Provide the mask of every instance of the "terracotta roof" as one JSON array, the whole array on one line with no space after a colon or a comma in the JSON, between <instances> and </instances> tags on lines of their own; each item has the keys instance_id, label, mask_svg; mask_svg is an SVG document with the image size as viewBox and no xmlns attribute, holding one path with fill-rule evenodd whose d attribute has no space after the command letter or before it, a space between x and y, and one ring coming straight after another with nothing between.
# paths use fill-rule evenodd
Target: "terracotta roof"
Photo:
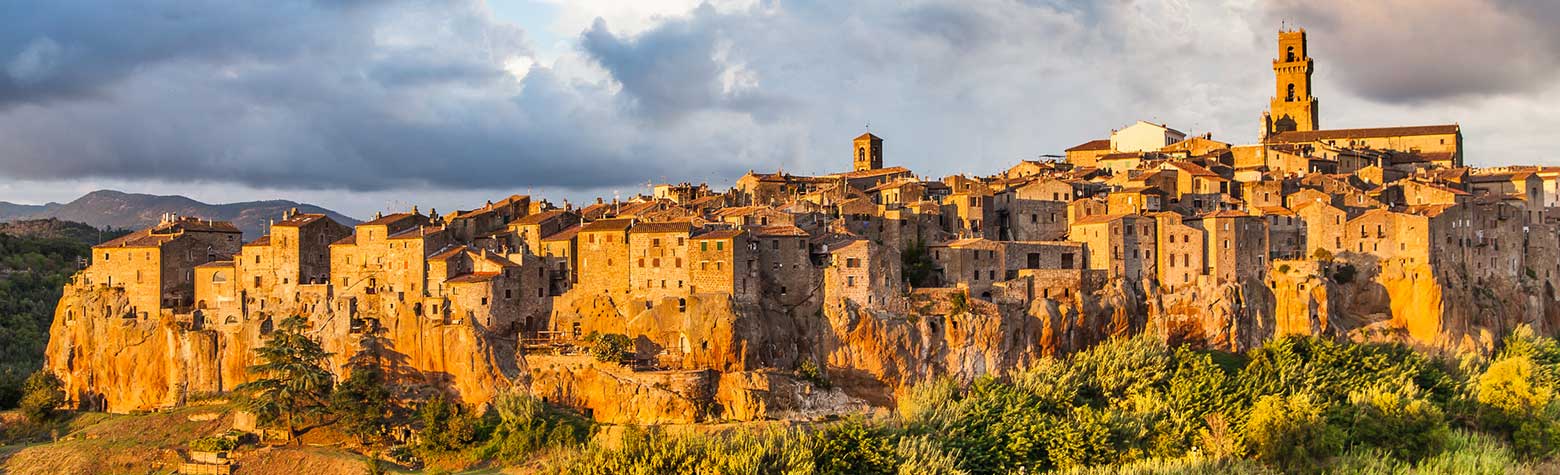
<instances>
[{"instance_id":1,"label":"terracotta roof","mask_svg":"<svg viewBox=\"0 0 1560 475\"><path fill-rule=\"evenodd\" d=\"M244 247L255 246L269 246L271 243L271 235L267 235L256 239L243 245Z\"/></svg>"},{"instance_id":2,"label":"terracotta roof","mask_svg":"<svg viewBox=\"0 0 1560 475\"><path fill-rule=\"evenodd\" d=\"M630 230L631 233L687 233L691 232L691 224L685 221L676 221L674 222L641 222L634 224Z\"/></svg>"},{"instance_id":3,"label":"terracotta roof","mask_svg":"<svg viewBox=\"0 0 1560 475\"><path fill-rule=\"evenodd\" d=\"M855 140L869 139L882 140L881 138L874 135L870 133L865 133L855 138Z\"/></svg>"},{"instance_id":4,"label":"terracotta roof","mask_svg":"<svg viewBox=\"0 0 1560 475\"><path fill-rule=\"evenodd\" d=\"M626 231L633 225L633 220L624 218L620 219L600 219L586 224L581 227L580 232L618 231L619 232Z\"/></svg>"},{"instance_id":5,"label":"terracotta roof","mask_svg":"<svg viewBox=\"0 0 1560 475\"><path fill-rule=\"evenodd\" d=\"M860 170L829 175L830 177L847 178L867 178L885 175L901 173L909 174L910 170L901 166L896 166L876 169Z\"/></svg>"},{"instance_id":6,"label":"terracotta roof","mask_svg":"<svg viewBox=\"0 0 1560 475\"><path fill-rule=\"evenodd\" d=\"M1184 171L1191 175L1196 176L1205 177L1222 178L1221 176L1199 165L1188 162L1180 161L1173 161L1166 164Z\"/></svg>"},{"instance_id":7,"label":"terracotta roof","mask_svg":"<svg viewBox=\"0 0 1560 475\"><path fill-rule=\"evenodd\" d=\"M494 272L473 272L475 273L466 274L446 280L445 282L451 284L481 283L490 281L501 274Z\"/></svg>"},{"instance_id":8,"label":"terracotta roof","mask_svg":"<svg viewBox=\"0 0 1560 475\"><path fill-rule=\"evenodd\" d=\"M352 234L344 237L333 242L329 245L356 245L356 235Z\"/></svg>"},{"instance_id":9,"label":"terracotta roof","mask_svg":"<svg viewBox=\"0 0 1560 475\"><path fill-rule=\"evenodd\" d=\"M394 213L396 214L385 215L379 218L359 224L361 226L373 226L388 225L406 219L421 215L410 213Z\"/></svg>"},{"instance_id":10,"label":"terracotta roof","mask_svg":"<svg viewBox=\"0 0 1560 475\"><path fill-rule=\"evenodd\" d=\"M570 211L558 209L559 210L551 210L525 216L516 219L508 224L513 225L530 225L539 224L546 220L555 218L571 212Z\"/></svg>"},{"instance_id":11,"label":"terracotta roof","mask_svg":"<svg viewBox=\"0 0 1560 475\"><path fill-rule=\"evenodd\" d=\"M1087 225L1107 223L1133 215L1125 214L1099 214L1084 217L1073 221L1071 225Z\"/></svg>"},{"instance_id":12,"label":"terracotta roof","mask_svg":"<svg viewBox=\"0 0 1560 475\"><path fill-rule=\"evenodd\" d=\"M983 238L963 238L936 245L937 247L960 248L971 248L992 249L1002 247L999 242Z\"/></svg>"},{"instance_id":13,"label":"terracotta roof","mask_svg":"<svg viewBox=\"0 0 1560 475\"><path fill-rule=\"evenodd\" d=\"M1269 138L1268 141L1282 143L1307 142L1336 139L1348 139L1405 136L1455 134L1460 132L1460 127L1454 124L1449 125L1414 126L1400 127L1366 128L1281 132Z\"/></svg>"},{"instance_id":14,"label":"terracotta roof","mask_svg":"<svg viewBox=\"0 0 1560 475\"><path fill-rule=\"evenodd\" d=\"M1065 152L1086 151L1093 151L1110 150L1110 139L1096 139L1080 144L1064 150Z\"/></svg>"},{"instance_id":15,"label":"terracotta roof","mask_svg":"<svg viewBox=\"0 0 1560 475\"><path fill-rule=\"evenodd\" d=\"M151 234L150 230L142 230L93 246L95 248L132 247L159 247L163 244L174 239L178 235L173 235Z\"/></svg>"},{"instance_id":16,"label":"terracotta roof","mask_svg":"<svg viewBox=\"0 0 1560 475\"><path fill-rule=\"evenodd\" d=\"M218 261L212 261L195 266L197 268L232 267L234 264L233 260L220 260Z\"/></svg>"},{"instance_id":17,"label":"terracotta roof","mask_svg":"<svg viewBox=\"0 0 1560 475\"><path fill-rule=\"evenodd\" d=\"M884 183L868 189L867 192L881 191L896 188L910 184L917 183L920 181L909 178L903 178L901 179L895 180Z\"/></svg>"},{"instance_id":18,"label":"terracotta roof","mask_svg":"<svg viewBox=\"0 0 1560 475\"><path fill-rule=\"evenodd\" d=\"M763 227L757 227L752 230L752 234L756 236L780 236L803 237L808 237L809 235L806 231L794 226L765 226Z\"/></svg>"},{"instance_id":19,"label":"terracotta roof","mask_svg":"<svg viewBox=\"0 0 1560 475\"><path fill-rule=\"evenodd\" d=\"M1244 218L1255 217L1250 214L1232 210L1222 210L1210 212L1197 217L1201 218Z\"/></svg>"},{"instance_id":20,"label":"terracotta roof","mask_svg":"<svg viewBox=\"0 0 1560 475\"><path fill-rule=\"evenodd\" d=\"M549 235L545 236L540 239L542 241L562 241L571 239L575 237L581 229L582 225L575 225L570 227Z\"/></svg>"},{"instance_id":21,"label":"terracotta roof","mask_svg":"<svg viewBox=\"0 0 1560 475\"><path fill-rule=\"evenodd\" d=\"M741 235L746 231L739 229L720 229L703 233L692 237L691 239L696 240L731 239Z\"/></svg>"},{"instance_id":22,"label":"terracotta roof","mask_svg":"<svg viewBox=\"0 0 1560 475\"><path fill-rule=\"evenodd\" d=\"M1103 155L1097 158L1098 161L1125 159L1139 159L1143 158L1143 154L1136 152L1122 152L1118 153L1112 153Z\"/></svg>"},{"instance_id":23,"label":"terracotta roof","mask_svg":"<svg viewBox=\"0 0 1560 475\"><path fill-rule=\"evenodd\" d=\"M1296 214L1293 210L1279 206L1263 206L1255 208L1265 215L1271 215L1292 216Z\"/></svg>"},{"instance_id":24,"label":"terracotta roof","mask_svg":"<svg viewBox=\"0 0 1560 475\"><path fill-rule=\"evenodd\" d=\"M446 260L459 255L468 249L468 247L463 245L455 245L442 250L427 258L427 260L432 261Z\"/></svg>"},{"instance_id":25,"label":"terracotta roof","mask_svg":"<svg viewBox=\"0 0 1560 475\"><path fill-rule=\"evenodd\" d=\"M443 231L445 227L439 226L418 226L403 230L388 237L388 239L419 239Z\"/></svg>"}]
</instances>

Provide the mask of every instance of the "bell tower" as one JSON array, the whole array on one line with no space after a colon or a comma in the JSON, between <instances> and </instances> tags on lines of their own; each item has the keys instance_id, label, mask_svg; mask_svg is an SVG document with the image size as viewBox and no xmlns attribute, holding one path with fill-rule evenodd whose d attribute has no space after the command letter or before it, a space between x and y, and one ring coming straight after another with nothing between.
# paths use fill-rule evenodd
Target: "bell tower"
<instances>
[{"instance_id":1,"label":"bell tower","mask_svg":"<svg viewBox=\"0 0 1560 475\"><path fill-rule=\"evenodd\" d=\"M866 133L853 140L853 149L854 165L853 170L857 171L878 169L882 167L882 139L870 133Z\"/></svg>"},{"instance_id":2,"label":"bell tower","mask_svg":"<svg viewBox=\"0 0 1560 475\"><path fill-rule=\"evenodd\" d=\"M1313 63L1309 56L1305 29L1298 29L1290 31L1280 31L1278 35L1278 57L1272 62L1276 80L1276 93L1271 99L1269 112L1264 121L1264 138L1281 132L1296 131L1313 131L1319 128L1318 106L1317 99L1311 95Z\"/></svg>"}]
</instances>

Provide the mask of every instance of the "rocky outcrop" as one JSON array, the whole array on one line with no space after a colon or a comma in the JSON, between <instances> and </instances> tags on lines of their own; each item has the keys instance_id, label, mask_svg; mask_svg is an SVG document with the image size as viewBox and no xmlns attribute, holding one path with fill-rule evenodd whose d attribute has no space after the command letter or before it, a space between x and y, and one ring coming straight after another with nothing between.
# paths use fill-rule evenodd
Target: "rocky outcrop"
<instances>
[{"instance_id":1,"label":"rocky outcrop","mask_svg":"<svg viewBox=\"0 0 1560 475\"><path fill-rule=\"evenodd\" d=\"M198 311L189 315L130 313L130 306L122 288L68 284L57 308L46 353L47 365L63 380L69 398L80 406L114 412L151 410L179 405L193 395L229 391L254 377L247 369L258 362L254 352L277 321L287 315L305 315L322 346L332 354L330 368L337 372L357 350L361 330L332 310L333 305L304 298L292 303L275 302L272 312L256 312L239 321L207 321ZM390 315L363 315L377 320L384 329L392 364L412 389L450 391L473 405L484 403L519 377L523 363L515 354L513 339L494 335L472 323L451 324L402 313Z\"/></svg>"}]
</instances>

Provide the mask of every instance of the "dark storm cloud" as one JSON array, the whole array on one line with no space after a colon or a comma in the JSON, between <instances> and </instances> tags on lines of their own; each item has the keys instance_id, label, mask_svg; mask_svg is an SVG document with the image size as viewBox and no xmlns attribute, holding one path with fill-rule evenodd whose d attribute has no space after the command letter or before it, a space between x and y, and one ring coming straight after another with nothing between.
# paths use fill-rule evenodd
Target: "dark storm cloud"
<instances>
[{"instance_id":1,"label":"dark storm cloud","mask_svg":"<svg viewBox=\"0 0 1560 475\"><path fill-rule=\"evenodd\" d=\"M1345 0L1285 0L1272 3L1269 18L1272 23L1283 20L1311 31L1313 56L1323 54L1347 87L1366 97L1387 102L1412 103L1460 97L1529 92L1548 86L1560 68L1560 3L1549 0L1387 0L1376 2L1360 2Z\"/></svg>"},{"instance_id":2,"label":"dark storm cloud","mask_svg":"<svg viewBox=\"0 0 1560 475\"><path fill-rule=\"evenodd\" d=\"M586 187L631 183L665 172L675 139L640 132L614 106L614 95L604 87L560 78L544 66L531 67L521 80L505 68L508 59L531 57L520 30L492 21L478 2L336 2L294 1L218 3L189 1L4 3L0 24L0 172L17 179L104 178L231 182L263 187L377 189L417 186L496 188L536 185ZM711 169L735 175L737 165L713 164ZM698 153L709 149L695 144L684 151Z\"/></svg>"}]
</instances>

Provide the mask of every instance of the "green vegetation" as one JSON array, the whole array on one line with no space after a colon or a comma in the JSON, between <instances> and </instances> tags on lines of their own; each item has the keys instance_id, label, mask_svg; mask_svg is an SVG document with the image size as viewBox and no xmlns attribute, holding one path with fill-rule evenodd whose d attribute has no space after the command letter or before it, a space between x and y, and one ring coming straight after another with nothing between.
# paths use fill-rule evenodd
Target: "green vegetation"
<instances>
[{"instance_id":1,"label":"green vegetation","mask_svg":"<svg viewBox=\"0 0 1560 475\"><path fill-rule=\"evenodd\" d=\"M902 276L904 283L911 287L930 287L935 285L936 265L925 243L920 240L913 240L901 252Z\"/></svg>"},{"instance_id":2,"label":"green vegetation","mask_svg":"<svg viewBox=\"0 0 1560 475\"><path fill-rule=\"evenodd\" d=\"M1560 368L1560 345L1525 328L1513 334L1494 358L1436 359L1399 345L1342 343L1312 338L1284 337L1240 356L1165 346L1149 336L1113 340L1065 358L1043 360L1004 379L984 377L964 385L948 379L932 380L907 390L893 416L870 419L853 418L804 430L671 436L655 431L631 431L620 448L580 446L556 457L550 473L619 473L994 474L1005 473L1128 474L1425 473L1543 473L1554 469L1560 431L1560 403L1555 394Z\"/></svg>"},{"instance_id":3,"label":"green vegetation","mask_svg":"<svg viewBox=\"0 0 1560 475\"><path fill-rule=\"evenodd\" d=\"M385 369L388 352L382 329L376 327L362 334L359 343L359 351L351 357L342 370L349 376L336 387L329 400L329 411L336 416L336 427L366 444L373 443L382 439L390 425L395 407L392 403L392 395Z\"/></svg>"},{"instance_id":4,"label":"green vegetation","mask_svg":"<svg viewBox=\"0 0 1560 475\"><path fill-rule=\"evenodd\" d=\"M261 424L279 424L286 429L289 439L296 438L299 420L321 415L326 412L333 381L331 373L325 369L326 360L331 355L306 333L309 324L302 316L292 316L283 320L256 351L261 363L250 367L249 371L258 376L255 380L239 385L236 390L244 399L248 408L255 413Z\"/></svg>"},{"instance_id":5,"label":"green vegetation","mask_svg":"<svg viewBox=\"0 0 1560 475\"><path fill-rule=\"evenodd\" d=\"M49 421L54 417L56 409L65 402L65 394L62 389L62 382L52 373L41 368L27 378L23 386L23 396L20 402L20 408L27 420L36 424L41 424Z\"/></svg>"},{"instance_id":6,"label":"green vegetation","mask_svg":"<svg viewBox=\"0 0 1560 475\"><path fill-rule=\"evenodd\" d=\"M21 400L23 381L42 366L44 352L56 305L69 278L77 269L78 260L88 256L90 250L88 242L56 237L37 237L0 233L0 409L15 408Z\"/></svg>"},{"instance_id":7,"label":"green vegetation","mask_svg":"<svg viewBox=\"0 0 1560 475\"><path fill-rule=\"evenodd\" d=\"M593 340L589 352L599 361L617 363L629 357L633 348L633 341L626 335L613 333L601 335Z\"/></svg>"}]
</instances>

